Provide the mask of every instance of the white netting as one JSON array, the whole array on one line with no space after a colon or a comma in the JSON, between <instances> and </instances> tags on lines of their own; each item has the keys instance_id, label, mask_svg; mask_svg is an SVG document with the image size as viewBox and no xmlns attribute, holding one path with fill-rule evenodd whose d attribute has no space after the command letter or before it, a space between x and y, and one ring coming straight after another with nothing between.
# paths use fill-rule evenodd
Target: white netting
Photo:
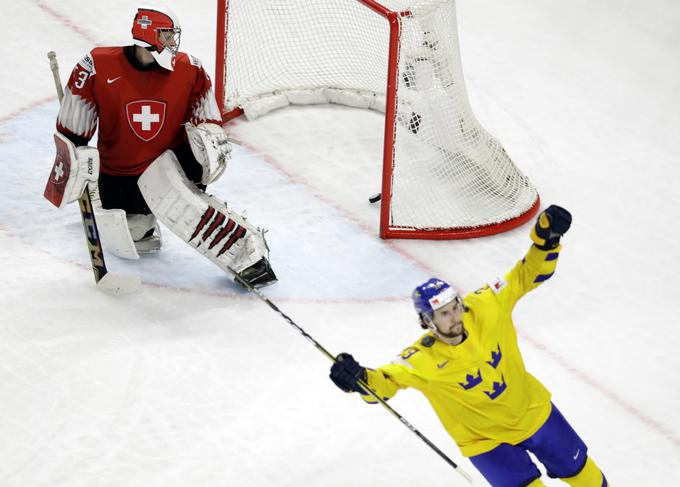
<instances>
[{"instance_id":1,"label":"white netting","mask_svg":"<svg viewBox=\"0 0 680 487\"><path fill-rule=\"evenodd\" d=\"M469 229L502 223L527 213L537 201L537 191L510 159L501 145L478 123L469 105L460 60L454 0L407 1L383 1L375 2L395 12L408 12L397 17L400 30L397 57L395 118L386 121L392 130L393 151L389 227L396 230ZM293 103L336 103L385 111L390 40L390 25L387 19L366 5L371 0L227 0L226 46L223 108L225 112L240 106L248 118L254 118L271 110Z\"/></svg>"}]
</instances>

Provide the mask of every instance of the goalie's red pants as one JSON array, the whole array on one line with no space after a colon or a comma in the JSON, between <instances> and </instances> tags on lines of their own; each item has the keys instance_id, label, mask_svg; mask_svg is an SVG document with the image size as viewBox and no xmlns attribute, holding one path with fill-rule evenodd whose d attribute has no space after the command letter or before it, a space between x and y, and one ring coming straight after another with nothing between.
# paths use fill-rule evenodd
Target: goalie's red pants
<instances>
[{"instance_id":1,"label":"goalie's red pants","mask_svg":"<svg viewBox=\"0 0 680 487\"><path fill-rule=\"evenodd\" d=\"M100 173L98 182L100 199L104 209L122 209L128 214L141 214L145 215L151 212L137 185L140 175L122 176L117 176ZM203 169L193 155L187 142L173 149L184 172L189 180L195 183L199 189L205 190L205 185L200 184Z\"/></svg>"}]
</instances>

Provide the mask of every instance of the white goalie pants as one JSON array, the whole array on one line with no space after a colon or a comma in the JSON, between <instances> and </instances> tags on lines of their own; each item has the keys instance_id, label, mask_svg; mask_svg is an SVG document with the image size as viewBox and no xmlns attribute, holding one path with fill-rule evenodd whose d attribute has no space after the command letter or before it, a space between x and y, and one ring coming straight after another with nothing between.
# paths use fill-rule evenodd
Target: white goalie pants
<instances>
[{"instance_id":1,"label":"white goalie pants","mask_svg":"<svg viewBox=\"0 0 680 487\"><path fill-rule=\"evenodd\" d=\"M228 209L226 203L197 189L186 177L174 153L168 150L156 159L139 178L138 185L144 198L154 215L176 235L209 259L229 274L233 271L238 273L267 256L268 251L262 230L250 224L240 215Z\"/></svg>"}]
</instances>

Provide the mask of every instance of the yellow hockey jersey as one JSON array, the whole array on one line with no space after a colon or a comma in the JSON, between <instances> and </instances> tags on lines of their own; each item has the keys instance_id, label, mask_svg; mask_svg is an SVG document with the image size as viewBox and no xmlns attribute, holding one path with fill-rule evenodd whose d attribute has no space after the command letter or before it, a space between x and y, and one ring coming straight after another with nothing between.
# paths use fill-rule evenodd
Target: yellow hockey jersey
<instances>
[{"instance_id":1,"label":"yellow hockey jersey","mask_svg":"<svg viewBox=\"0 0 680 487\"><path fill-rule=\"evenodd\" d=\"M551 277L555 270L560 247L545 252L532 245L525 257L502 278L465 296L463 301L468 310L463 314L463 324L469 336L456 347L439 340L431 333L425 334L391 363L366 372L368 384L377 394L386 400L396 394L398 390L410 387L417 389L427 397L443 425L465 456L474 456L488 451L503 443L517 444L534 434L547 419L551 411L550 392L525 369L511 315L514 305L523 295ZM363 395L366 402L376 402L370 395Z\"/></svg>"}]
</instances>

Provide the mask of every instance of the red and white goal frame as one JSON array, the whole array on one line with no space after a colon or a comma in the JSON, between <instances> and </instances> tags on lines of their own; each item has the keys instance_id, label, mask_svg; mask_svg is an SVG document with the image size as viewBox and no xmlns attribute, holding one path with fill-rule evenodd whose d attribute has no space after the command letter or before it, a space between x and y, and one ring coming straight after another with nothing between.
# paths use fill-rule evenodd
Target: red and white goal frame
<instances>
[{"instance_id":1,"label":"red and white goal frame","mask_svg":"<svg viewBox=\"0 0 680 487\"><path fill-rule=\"evenodd\" d=\"M334 103L377 110L385 113L380 234L382 238L459 239L496 234L522 225L536 215L540 202L536 189L514 164L500 143L482 127L472 112L467 96L460 58L454 0L218 0L215 87L216 97L225 121L244 114L249 120L290 104Z\"/></svg>"}]
</instances>

